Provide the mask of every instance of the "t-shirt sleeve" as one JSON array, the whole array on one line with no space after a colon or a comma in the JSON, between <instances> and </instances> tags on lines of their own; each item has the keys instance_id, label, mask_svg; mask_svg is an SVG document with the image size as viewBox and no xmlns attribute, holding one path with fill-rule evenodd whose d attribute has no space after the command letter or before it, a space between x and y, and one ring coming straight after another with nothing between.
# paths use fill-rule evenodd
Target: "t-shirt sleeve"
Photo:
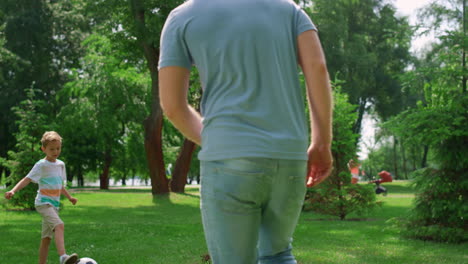
<instances>
[{"instance_id":1,"label":"t-shirt sleeve","mask_svg":"<svg viewBox=\"0 0 468 264\"><path fill-rule=\"evenodd\" d=\"M302 10L299 6L297 6L296 13L296 26L295 28L296 32L296 36L298 36L302 33L309 30L317 30L315 26L310 18L305 12L306 11Z\"/></svg>"},{"instance_id":2,"label":"t-shirt sleeve","mask_svg":"<svg viewBox=\"0 0 468 264\"><path fill-rule=\"evenodd\" d=\"M37 162L39 163L36 163L26 177L30 179L31 179L32 182L37 183L38 183L42 175L41 171L41 163Z\"/></svg>"},{"instance_id":3,"label":"t-shirt sleeve","mask_svg":"<svg viewBox=\"0 0 468 264\"><path fill-rule=\"evenodd\" d=\"M185 29L185 25L179 22L176 16L172 12L167 19L164 26L161 34L160 45L160 55L158 69L169 66L178 66L187 68L191 69L192 64L192 59L188 48L185 41L184 33Z\"/></svg>"}]
</instances>

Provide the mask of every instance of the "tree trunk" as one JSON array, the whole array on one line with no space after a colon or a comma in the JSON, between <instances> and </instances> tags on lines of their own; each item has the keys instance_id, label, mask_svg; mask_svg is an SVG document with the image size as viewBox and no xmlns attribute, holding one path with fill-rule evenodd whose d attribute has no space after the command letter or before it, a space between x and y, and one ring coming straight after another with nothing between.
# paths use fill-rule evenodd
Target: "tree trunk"
<instances>
[{"instance_id":1,"label":"tree trunk","mask_svg":"<svg viewBox=\"0 0 468 264\"><path fill-rule=\"evenodd\" d=\"M104 190L108 190L109 188L109 176L110 168L112 160L111 151L110 149L107 149L104 155L104 165L103 170L100 176L100 189Z\"/></svg>"},{"instance_id":2,"label":"tree trunk","mask_svg":"<svg viewBox=\"0 0 468 264\"><path fill-rule=\"evenodd\" d=\"M407 161L406 157L405 150L403 143L404 142L400 142L401 153L402 157L402 167L404 174L404 179L408 179L407 166Z\"/></svg>"},{"instance_id":3,"label":"tree trunk","mask_svg":"<svg viewBox=\"0 0 468 264\"><path fill-rule=\"evenodd\" d=\"M162 146L162 137L163 115L159 99L158 75L158 71L157 67L158 63L159 55L158 49L154 46L155 45L147 40L152 38L146 35L150 32L146 29L145 18L145 11L141 2L141 0L131 0L131 6L137 31L137 39L143 49L145 57L147 61L150 72L152 84L152 95L150 116L144 121L145 135L145 147L150 175L153 195L158 194L169 193L169 182L165 173Z\"/></svg>"},{"instance_id":4,"label":"tree trunk","mask_svg":"<svg viewBox=\"0 0 468 264\"><path fill-rule=\"evenodd\" d=\"M182 148L175 163L174 170L172 174L171 187L171 191L183 193L185 186L187 182L187 175L190 169L191 159L192 161L192 155L196 147L195 143L194 143L186 138L183 143Z\"/></svg>"},{"instance_id":5,"label":"tree trunk","mask_svg":"<svg viewBox=\"0 0 468 264\"><path fill-rule=\"evenodd\" d=\"M358 117L353 127L353 132L360 135L361 131L363 117L366 109L367 100L362 98L360 98L359 101L358 113ZM356 140L356 146L359 142L359 138L360 140L359 136Z\"/></svg>"},{"instance_id":6,"label":"tree trunk","mask_svg":"<svg viewBox=\"0 0 468 264\"><path fill-rule=\"evenodd\" d=\"M397 150L397 146L398 142L395 136L392 138L394 139L393 150L393 163L395 179L399 179L398 168Z\"/></svg>"},{"instance_id":7,"label":"tree trunk","mask_svg":"<svg viewBox=\"0 0 468 264\"><path fill-rule=\"evenodd\" d=\"M83 187L84 185L84 179L83 175L82 168L83 167L79 166L77 176L77 182L79 187Z\"/></svg>"},{"instance_id":8,"label":"tree trunk","mask_svg":"<svg viewBox=\"0 0 468 264\"><path fill-rule=\"evenodd\" d=\"M423 157L421 163L421 168L423 168L427 167L427 157L428 155L429 147L430 146L426 145L424 147Z\"/></svg>"},{"instance_id":9,"label":"tree trunk","mask_svg":"<svg viewBox=\"0 0 468 264\"><path fill-rule=\"evenodd\" d=\"M153 195L160 194L169 193L169 181L165 173L165 167L163 158L162 145L162 127L163 117L161 113L154 118L152 114L148 119L146 119L144 124L145 130L145 148L147 156L148 166L150 171L150 175Z\"/></svg>"},{"instance_id":10,"label":"tree trunk","mask_svg":"<svg viewBox=\"0 0 468 264\"><path fill-rule=\"evenodd\" d=\"M466 93L467 89L467 85L466 66L466 26L466 0L463 0L463 8L462 12L463 12L462 16L463 22L463 42L462 61L462 67L463 71L462 82L462 94Z\"/></svg>"}]
</instances>

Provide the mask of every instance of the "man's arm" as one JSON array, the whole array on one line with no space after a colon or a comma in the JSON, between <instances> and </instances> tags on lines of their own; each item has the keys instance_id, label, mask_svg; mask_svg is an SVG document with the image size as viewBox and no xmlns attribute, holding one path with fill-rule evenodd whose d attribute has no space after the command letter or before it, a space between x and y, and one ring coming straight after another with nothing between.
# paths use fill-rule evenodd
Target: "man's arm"
<instances>
[{"instance_id":1,"label":"man's arm","mask_svg":"<svg viewBox=\"0 0 468 264\"><path fill-rule=\"evenodd\" d=\"M319 39L317 32L313 30L302 32L298 37L298 53L299 63L305 76L305 80L307 85L307 95L310 114L311 128L312 133L311 140L311 144L308 150L309 159L308 164L307 186L310 187L318 184L324 180L330 175L332 167L331 143L332 137L332 104L331 87L326 62Z\"/></svg>"},{"instance_id":2,"label":"man's arm","mask_svg":"<svg viewBox=\"0 0 468 264\"><path fill-rule=\"evenodd\" d=\"M161 105L166 116L181 133L187 138L197 144L201 146L201 141L202 119L199 113L192 107L188 104L187 97L189 84L190 72L188 69L182 67L172 66L164 67L159 70L159 92Z\"/></svg>"}]
</instances>

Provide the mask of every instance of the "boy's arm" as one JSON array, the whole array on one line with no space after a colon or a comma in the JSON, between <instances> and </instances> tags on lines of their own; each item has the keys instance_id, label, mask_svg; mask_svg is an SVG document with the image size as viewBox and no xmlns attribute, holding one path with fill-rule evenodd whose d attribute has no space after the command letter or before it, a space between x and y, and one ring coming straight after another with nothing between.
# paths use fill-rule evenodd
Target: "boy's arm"
<instances>
[{"instance_id":1,"label":"boy's arm","mask_svg":"<svg viewBox=\"0 0 468 264\"><path fill-rule=\"evenodd\" d=\"M5 197L6 199L10 199L14 194L22 189L28 185L32 180L30 178L26 177L24 177L21 181L17 183L13 189L5 193Z\"/></svg>"},{"instance_id":2,"label":"boy's arm","mask_svg":"<svg viewBox=\"0 0 468 264\"><path fill-rule=\"evenodd\" d=\"M68 191L66 190L64 186L62 186L61 193L65 195L72 204L75 205L78 200L70 195Z\"/></svg>"},{"instance_id":3,"label":"boy's arm","mask_svg":"<svg viewBox=\"0 0 468 264\"><path fill-rule=\"evenodd\" d=\"M310 187L318 184L327 178L331 172L333 162L331 152L332 130L332 103L331 89L326 62L319 39L317 32L313 30L302 32L298 37L298 55L299 63L305 76L305 80L307 85L307 95L310 113L311 131L311 143L308 150L308 167L307 186Z\"/></svg>"}]
</instances>

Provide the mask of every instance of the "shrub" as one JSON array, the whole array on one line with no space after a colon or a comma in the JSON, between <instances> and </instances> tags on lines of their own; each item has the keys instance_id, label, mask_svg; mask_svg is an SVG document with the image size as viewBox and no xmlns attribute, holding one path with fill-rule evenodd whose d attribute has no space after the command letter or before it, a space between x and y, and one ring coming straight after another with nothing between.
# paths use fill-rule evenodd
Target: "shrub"
<instances>
[{"instance_id":1,"label":"shrub","mask_svg":"<svg viewBox=\"0 0 468 264\"><path fill-rule=\"evenodd\" d=\"M43 105L43 101L34 99L34 89L28 89L28 99L22 102L20 107L16 107L13 109L20 118L18 122L19 127L19 131L15 134L17 142L16 147L17 151L8 151L9 160L1 159L2 165L8 168L12 172L8 178L5 183L10 184L8 190L11 190L21 179L27 175L34 165L43 155L40 149L40 140L43 133L48 130L46 124L46 117L37 111ZM9 203L10 205L17 206L28 209L34 209L34 202L37 191L35 184L30 184L14 195Z\"/></svg>"},{"instance_id":2,"label":"shrub","mask_svg":"<svg viewBox=\"0 0 468 264\"><path fill-rule=\"evenodd\" d=\"M468 240L466 215L468 215L468 205L466 204L468 185L468 175L459 172L428 168L417 171L414 175L414 186L416 190L419 190L416 196L415 205L409 216L406 220L400 222L405 228L403 233L408 236L424 240L431 240L441 242L449 242L456 243Z\"/></svg>"},{"instance_id":3,"label":"shrub","mask_svg":"<svg viewBox=\"0 0 468 264\"><path fill-rule=\"evenodd\" d=\"M442 242L462 242L467 240L468 223L466 219L468 208L466 201L468 197L468 142L468 122L466 112L468 104L468 95L464 94L454 99L450 104L436 107L427 107L402 113L390 123L399 134L429 143L433 152L434 158L437 163L435 167L422 169L414 173L414 185L416 192L415 205L408 218L399 220L403 227L403 234L412 237L424 240L430 240Z\"/></svg>"},{"instance_id":4,"label":"shrub","mask_svg":"<svg viewBox=\"0 0 468 264\"><path fill-rule=\"evenodd\" d=\"M331 179L320 185L320 188L309 188L307 192L304 208L305 211L313 211L321 214L337 216L343 221L349 213L355 213L359 215L365 215L373 209L382 204L376 201L376 196L374 190L374 185L353 184L345 183L341 185L334 183ZM349 178L348 173L341 173L340 178L343 177Z\"/></svg>"},{"instance_id":5,"label":"shrub","mask_svg":"<svg viewBox=\"0 0 468 264\"><path fill-rule=\"evenodd\" d=\"M347 164L350 159L355 157L356 149L356 139L358 136L353 131L353 126L357 118L356 107L348 102L348 96L340 91L340 87L335 87L334 92L333 132L332 153L334 161L334 169L330 177L325 181L316 187L308 189L303 209L329 215L338 216L343 221L348 214L354 212L358 214L363 214L369 211L378 205L374 191L372 186L355 184L350 183L351 178Z\"/></svg>"}]
</instances>

